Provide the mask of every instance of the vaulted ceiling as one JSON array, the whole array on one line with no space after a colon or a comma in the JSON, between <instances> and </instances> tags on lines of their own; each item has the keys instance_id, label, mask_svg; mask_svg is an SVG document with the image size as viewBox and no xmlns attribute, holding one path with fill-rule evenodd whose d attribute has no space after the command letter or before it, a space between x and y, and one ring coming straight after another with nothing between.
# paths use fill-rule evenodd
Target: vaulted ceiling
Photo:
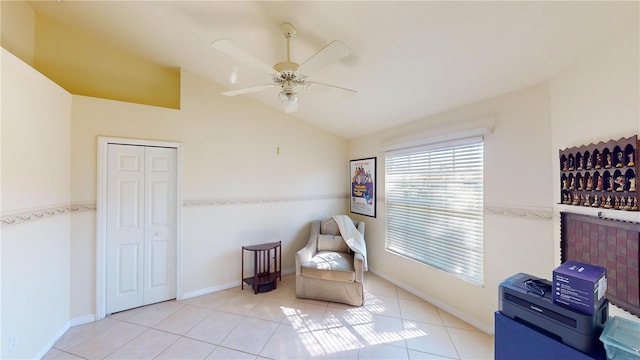
<instances>
[{"instance_id":1,"label":"vaulted ceiling","mask_svg":"<svg viewBox=\"0 0 640 360\"><path fill-rule=\"evenodd\" d=\"M179 67L215 81L229 90L269 83L271 77L212 48L211 43L219 39L227 39L270 66L286 59L286 44L280 29L281 23L288 22L297 27L297 34L291 45L291 60L301 63L333 40L341 40L351 51L350 55L309 75L308 79L358 90L352 96L325 87L314 87L299 94L299 110L291 115L349 139L422 118L494 96L546 81L575 62L638 12L638 2L512 2L498 1L492 2L301 1L29 1L35 11L165 66ZM248 95L257 101L281 109L277 88Z\"/></svg>"}]
</instances>

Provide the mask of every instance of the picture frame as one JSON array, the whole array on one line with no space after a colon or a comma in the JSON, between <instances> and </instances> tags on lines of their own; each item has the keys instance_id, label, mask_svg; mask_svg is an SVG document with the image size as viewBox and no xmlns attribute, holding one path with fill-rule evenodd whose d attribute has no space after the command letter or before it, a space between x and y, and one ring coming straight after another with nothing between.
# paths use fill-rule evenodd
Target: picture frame
<instances>
[{"instance_id":1,"label":"picture frame","mask_svg":"<svg viewBox=\"0 0 640 360\"><path fill-rule=\"evenodd\" d=\"M377 161L377 157L371 157L353 160L350 160L350 212L356 214L372 217L376 218L376 209L377 195L376 191L377 175L376 169Z\"/></svg>"}]
</instances>

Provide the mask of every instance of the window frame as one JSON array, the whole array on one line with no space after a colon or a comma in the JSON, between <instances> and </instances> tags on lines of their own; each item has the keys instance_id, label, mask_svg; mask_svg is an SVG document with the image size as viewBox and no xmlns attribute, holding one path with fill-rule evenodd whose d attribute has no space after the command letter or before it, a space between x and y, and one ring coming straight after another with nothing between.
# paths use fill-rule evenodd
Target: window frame
<instances>
[{"instance_id":1,"label":"window frame","mask_svg":"<svg viewBox=\"0 0 640 360\"><path fill-rule=\"evenodd\" d=\"M483 287L485 279L484 250L484 141L482 129L461 134L466 136L447 136L388 147L384 153L385 169L385 250L395 255L401 256L439 270L475 285ZM447 180L428 180L420 185L430 184L437 186L425 194L421 188L418 195L403 197L397 193L397 187L402 181L390 180L390 163L402 157L416 157L447 153L477 147L473 159L475 168L468 173L478 179L471 188L473 198L470 202L471 209L465 210L464 215L452 216L451 210L457 206L443 203L457 203L446 199L440 203L429 205L430 193L436 193L442 195L459 194L459 189L439 191L438 186L450 187ZM472 228L468 234L456 236L455 231L450 231L450 226L461 224L472 216L472 222L465 222L465 226ZM467 258L453 259L460 254L451 254L451 243L455 250L460 250L464 256L473 256L468 267L458 265L464 263ZM410 213L423 221L430 222L430 225L414 221L407 215ZM452 164L453 169L451 173L454 177L457 171L464 171L464 165L457 168ZM437 212L435 219L445 221L439 224L428 217ZM426 166L442 166L447 160ZM389 229L406 225L407 230ZM390 235L390 231L408 233ZM425 243L437 250L425 249ZM467 200L462 197L459 203L464 205ZM415 167L423 171L424 164ZM413 166L408 165L407 175ZM410 204L414 207L410 210L401 208L408 208ZM414 241L420 241L422 245L416 245ZM470 239L468 243L461 238ZM439 254L425 255L430 252ZM396 246L402 242L403 247ZM404 238L410 236L411 240ZM389 189L396 186L395 190ZM405 204L398 201L404 200ZM406 170L394 170L402 172Z\"/></svg>"}]
</instances>

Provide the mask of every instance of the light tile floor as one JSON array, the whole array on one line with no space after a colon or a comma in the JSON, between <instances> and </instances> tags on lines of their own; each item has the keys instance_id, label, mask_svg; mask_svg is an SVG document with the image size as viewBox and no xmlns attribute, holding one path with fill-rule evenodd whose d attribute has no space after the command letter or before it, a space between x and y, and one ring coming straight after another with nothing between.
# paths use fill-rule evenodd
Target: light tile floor
<instances>
[{"instance_id":1,"label":"light tile floor","mask_svg":"<svg viewBox=\"0 0 640 360\"><path fill-rule=\"evenodd\" d=\"M295 275L284 276L275 291L256 295L247 287L242 291L239 287L182 301L169 301L114 314L100 321L71 328L43 358L48 359L330 359L493 359L493 337L484 333L370 272L366 274L366 298L364 307L357 307L295 298Z\"/></svg>"}]
</instances>

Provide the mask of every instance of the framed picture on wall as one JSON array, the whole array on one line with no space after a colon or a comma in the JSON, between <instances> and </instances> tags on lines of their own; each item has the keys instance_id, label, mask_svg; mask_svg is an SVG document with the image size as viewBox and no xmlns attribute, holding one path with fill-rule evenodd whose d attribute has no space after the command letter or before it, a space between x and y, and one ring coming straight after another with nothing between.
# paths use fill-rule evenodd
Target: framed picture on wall
<instances>
[{"instance_id":1,"label":"framed picture on wall","mask_svg":"<svg viewBox=\"0 0 640 360\"><path fill-rule=\"evenodd\" d=\"M350 161L350 194L350 212L376 218L376 157L353 160Z\"/></svg>"}]
</instances>

